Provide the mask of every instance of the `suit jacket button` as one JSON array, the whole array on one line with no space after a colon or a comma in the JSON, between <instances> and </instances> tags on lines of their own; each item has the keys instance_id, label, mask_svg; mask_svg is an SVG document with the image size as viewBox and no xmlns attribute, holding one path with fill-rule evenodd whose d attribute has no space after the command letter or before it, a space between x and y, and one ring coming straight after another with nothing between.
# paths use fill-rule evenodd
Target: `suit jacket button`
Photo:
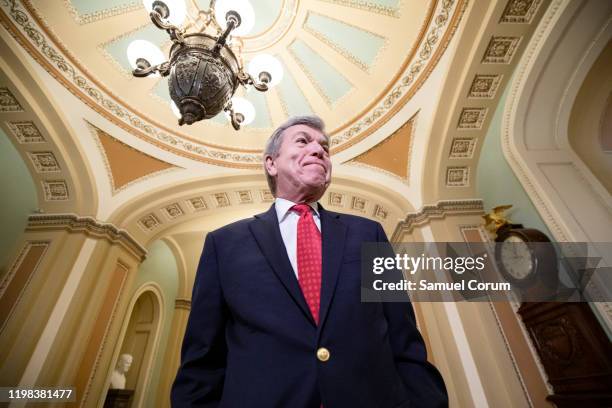
<instances>
[{"instance_id":1,"label":"suit jacket button","mask_svg":"<svg viewBox=\"0 0 612 408\"><path fill-rule=\"evenodd\" d=\"M330 353L328 349L323 347L322 347L317 350L317 357L321 362L325 362L329 360L330 356Z\"/></svg>"}]
</instances>

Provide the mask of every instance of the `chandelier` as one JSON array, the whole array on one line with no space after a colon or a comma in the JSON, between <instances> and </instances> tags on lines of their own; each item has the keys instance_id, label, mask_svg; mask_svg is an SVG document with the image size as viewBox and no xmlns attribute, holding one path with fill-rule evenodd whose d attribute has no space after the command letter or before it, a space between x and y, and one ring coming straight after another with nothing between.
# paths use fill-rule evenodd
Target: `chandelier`
<instances>
[{"instance_id":1,"label":"chandelier","mask_svg":"<svg viewBox=\"0 0 612 408\"><path fill-rule=\"evenodd\" d=\"M179 118L178 125L190 125L198 121L212 118L222 111L226 113L234 129L239 131L241 124L248 124L256 114L252 104L243 98L233 97L239 85L246 88L264 92L281 80L282 67L276 58L266 54L259 54L251 60L247 72L244 68L241 53L243 44L239 37L245 35L254 25L254 11L248 0L211 0L208 10L198 10L196 18L187 15L184 0L144 0L145 6L154 25L167 32L172 42L167 61L157 46L146 41L138 40L135 50L128 47L128 57L132 62L134 69L132 73L136 77L145 77L151 75L169 76L168 84L173 110ZM186 16L190 18L184 28L178 27Z\"/></svg>"}]
</instances>

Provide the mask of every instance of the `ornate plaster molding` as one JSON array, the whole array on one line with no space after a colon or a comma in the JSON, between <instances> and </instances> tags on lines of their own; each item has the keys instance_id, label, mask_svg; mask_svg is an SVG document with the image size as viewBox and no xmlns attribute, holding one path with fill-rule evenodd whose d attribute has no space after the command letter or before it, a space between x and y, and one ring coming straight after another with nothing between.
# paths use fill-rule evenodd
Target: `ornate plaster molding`
<instances>
[{"instance_id":1,"label":"ornate plaster molding","mask_svg":"<svg viewBox=\"0 0 612 408\"><path fill-rule=\"evenodd\" d=\"M546 225L551 231L555 240L563 242L575 241L572 231L564 225L554 205L547 197L545 191L536 185L537 180L518 150L517 145L525 137L524 132L520 127L516 127L517 122L524 126L523 120L517 120L518 113L521 106L521 98L524 94L528 85L529 78L538 67L539 59L543 58L542 49L546 47L555 28L567 8L573 6L569 0L553 0L543 17L537 29L527 47L514 75L514 80L510 85L508 97L501 125L501 140L502 150L507 161ZM595 298L607 298L602 292L610 290L597 274L587 285L586 292L591 294ZM612 302L593 302L594 308L599 312L603 322L608 329L612 329ZM572 163L576 173L586 184L590 184L584 176L583 172ZM609 209L608 203L602 201L600 204ZM568 23L564 23L563 30L567 30ZM551 56L546 52L546 58Z\"/></svg>"},{"instance_id":2,"label":"ornate plaster molding","mask_svg":"<svg viewBox=\"0 0 612 408\"><path fill-rule=\"evenodd\" d=\"M505 110L501 128L501 144L504 155L519 181L532 200L546 224L551 230L555 238L559 241L569 241L569 238L544 200L539 190L533 183L520 162L517 154L511 147L511 140L514 136L514 130L512 125L518 107L517 103L524 88L524 83L533 66L534 59L536 59L542 43L546 38L552 24L557 21L559 14L566 8L561 6L564 0L555 0L549 7L527 47L520 63L515 72L515 79L509 86L509 93L506 106L510 107Z\"/></svg>"},{"instance_id":3,"label":"ornate plaster molding","mask_svg":"<svg viewBox=\"0 0 612 408\"><path fill-rule=\"evenodd\" d=\"M260 166L260 150L227 147L204 142L173 131L145 117L114 95L87 72L53 34L28 0L6 0L0 4L0 22L30 55L61 84L83 102L102 116L137 137L175 154L202 162L236 168L255 168ZM343 150L364 139L385 124L420 88L427 79L444 53L459 24L468 0L438 0L435 9L428 18L417 45L409 57L403 70L373 104L357 115L358 120L347 123L332 132L332 146L336 152Z\"/></svg>"},{"instance_id":4,"label":"ornate plaster molding","mask_svg":"<svg viewBox=\"0 0 612 408\"><path fill-rule=\"evenodd\" d=\"M147 250L136 241L128 231L118 228L114 224L100 222L89 216L81 217L75 214L31 214L26 229L30 231L53 230L65 230L69 232L79 232L95 238L105 239L112 244L118 244L130 252L141 262L146 258Z\"/></svg>"},{"instance_id":5,"label":"ornate plaster molding","mask_svg":"<svg viewBox=\"0 0 612 408\"><path fill-rule=\"evenodd\" d=\"M407 214L404 220L399 222L391 238L391 242L395 242L404 234L411 233L414 227L425 225L429 223L432 219L442 219L447 216L456 215L480 215L484 213L484 206L481 199L468 199L464 200L440 200L436 204L423 206L422 209L416 212Z\"/></svg>"},{"instance_id":6,"label":"ornate plaster molding","mask_svg":"<svg viewBox=\"0 0 612 408\"><path fill-rule=\"evenodd\" d=\"M181 309L189 311L191 310L191 299L177 298L175 301L175 309Z\"/></svg>"}]
</instances>

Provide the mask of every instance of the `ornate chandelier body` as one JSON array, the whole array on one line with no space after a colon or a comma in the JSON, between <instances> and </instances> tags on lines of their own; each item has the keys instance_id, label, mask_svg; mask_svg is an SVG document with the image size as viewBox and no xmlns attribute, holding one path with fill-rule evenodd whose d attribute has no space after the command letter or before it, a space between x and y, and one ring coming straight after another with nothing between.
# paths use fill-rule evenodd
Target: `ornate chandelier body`
<instances>
[{"instance_id":1,"label":"ornate chandelier body","mask_svg":"<svg viewBox=\"0 0 612 408\"><path fill-rule=\"evenodd\" d=\"M235 111L231 99L239 85L251 86L260 91L266 91L272 78L269 72L261 71L257 82L244 71L240 60L227 44L228 39L232 31L240 26L241 18L237 11L231 10L226 13L226 27L223 31L214 16L214 1L211 2L208 12L201 12L206 18L200 32L188 34L166 20L170 14L168 6L160 0L153 1L150 17L153 23L159 28L167 31L173 43L168 61L153 66L146 58L137 58L133 76L142 77L157 73L163 76L169 76L169 92L172 100L180 112L179 125L186 124L190 125L198 121L212 118L223 110L228 112L233 128L238 130L245 118L243 113ZM202 32L210 27L219 34L217 36Z\"/></svg>"}]
</instances>

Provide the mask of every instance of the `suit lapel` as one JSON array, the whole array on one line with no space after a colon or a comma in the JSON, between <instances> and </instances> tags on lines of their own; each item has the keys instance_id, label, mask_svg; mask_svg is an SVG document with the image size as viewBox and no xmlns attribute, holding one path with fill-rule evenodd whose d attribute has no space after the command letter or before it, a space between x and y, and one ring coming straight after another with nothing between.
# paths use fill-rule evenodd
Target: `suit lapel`
<instances>
[{"instance_id":1,"label":"suit lapel","mask_svg":"<svg viewBox=\"0 0 612 408\"><path fill-rule=\"evenodd\" d=\"M287 254L280 232L275 208L273 204L270 209L265 213L256 215L254 220L249 226L262 252L269 263L273 270L288 292L311 323L316 326L315 322L312 316L295 275Z\"/></svg>"},{"instance_id":2,"label":"suit lapel","mask_svg":"<svg viewBox=\"0 0 612 408\"><path fill-rule=\"evenodd\" d=\"M322 283L320 313L319 332L325 321L335 290L340 270L341 262L343 256L346 237L346 226L338 219L339 215L327 212L320 204L319 207L321 220L322 238Z\"/></svg>"}]
</instances>

